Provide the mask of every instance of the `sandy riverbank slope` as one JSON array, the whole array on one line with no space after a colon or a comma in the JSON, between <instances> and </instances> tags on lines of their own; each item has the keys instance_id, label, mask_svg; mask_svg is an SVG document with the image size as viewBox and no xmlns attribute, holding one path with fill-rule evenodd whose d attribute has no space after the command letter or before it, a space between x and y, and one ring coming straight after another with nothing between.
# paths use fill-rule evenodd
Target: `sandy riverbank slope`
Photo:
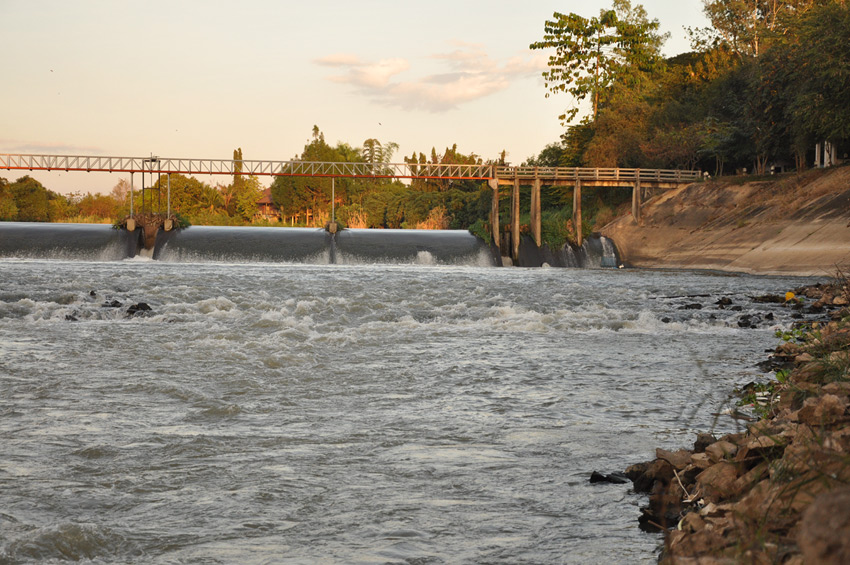
<instances>
[{"instance_id":1,"label":"sandy riverbank slope","mask_svg":"<svg viewBox=\"0 0 850 565\"><path fill-rule=\"evenodd\" d=\"M615 242L625 263L633 267L707 269L763 274L834 275L837 267L850 268L850 165L832 169L820 170L743 183L737 178L698 183L680 189L660 191L643 203L640 225L636 224L631 214L619 218L600 231Z\"/></svg>"}]
</instances>

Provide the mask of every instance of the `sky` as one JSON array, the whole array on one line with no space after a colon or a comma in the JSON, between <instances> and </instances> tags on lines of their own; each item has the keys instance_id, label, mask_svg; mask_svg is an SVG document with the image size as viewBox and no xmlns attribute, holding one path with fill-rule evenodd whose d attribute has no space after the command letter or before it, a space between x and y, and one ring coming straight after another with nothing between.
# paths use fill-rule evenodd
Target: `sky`
<instances>
[{"instance_id":1,"label":"sky","mask_svg":"<svg viewBox=\"0 0 850 565\"><path fill-rule=\"evenodd\" d=\"M611 6L610 0L443 1L363 0L358 1L184 0L0 0L0 152L68 155L147 156L228 159L239 146L245 159L287 160L299 156L317 124L328 143L345 142L358 148L368 138L400 145L392 161L436 147L438 154L456 143L459 152L493 160L506 150L509 163L518 164L559 139L563 129L557 117L573 103L565 93L547 97L542 76L549 53L529 50L529 43L542 39L544 23L557 11L590 17ZM667 56L690 50L685 27L706 27L701 0L645 0L642 5L670 36L663 50ZM34 172L30 174L55 192L109 192L122 176L108 173ZM14 181L24 172L0 170L0 176ZM225 178L200 178L206 182L230 182Z\"/></svg>"}]
</instances>

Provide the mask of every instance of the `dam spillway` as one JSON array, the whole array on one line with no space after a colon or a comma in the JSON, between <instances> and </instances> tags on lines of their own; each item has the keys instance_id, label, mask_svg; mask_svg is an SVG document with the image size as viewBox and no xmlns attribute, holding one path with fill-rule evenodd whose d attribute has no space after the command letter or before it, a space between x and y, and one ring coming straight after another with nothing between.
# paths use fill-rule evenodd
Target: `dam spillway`
<instances>
[{"instance_id":1,"label":"dam spillway","mask_svg":"<svg viewBox=\"0 0 850 565\"><path fill-rule=\"evenodd\" d=\"M102 224L72 224L0 222L0 258L81 260L88 261L119 261L139 256L165 262L289 263L300 264L391 264L476 266L480 267L501 266L502 261L494 247L466 230L391 230L345 229L333 234L319 228L193 226L180 230L158 231L153 249L145 250L141 238L141 230L129 231ZM517 266L590 267L618 267L617 253L611 241L604 238L589 238L580 249L567 245L556 251L530 249L527 253L528 260Z\"/></svg>"},{"instance_id":2,"label":"dam spillway","mask_svg":"<svg viewBox=\"0 0 850 565\"><path fill-rule=\"evenodd\" d=\"M482 240L463 230L385 230L347 229L334 234L318 228L273 228L194 226L186 229L159 233L153 255L154 259L169 262L206 262L210 261L324 264L419 264L493 266L497 263L488 245Z\"/></svg>"}]
</instances>

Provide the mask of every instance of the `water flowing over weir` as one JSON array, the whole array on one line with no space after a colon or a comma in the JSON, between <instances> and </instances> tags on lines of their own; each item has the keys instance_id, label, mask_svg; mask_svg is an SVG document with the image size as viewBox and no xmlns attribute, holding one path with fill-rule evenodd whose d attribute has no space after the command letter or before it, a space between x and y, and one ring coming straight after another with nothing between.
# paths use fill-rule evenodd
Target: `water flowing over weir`
<instances>
[{"instance_id":1,"label":"water flowing over weir","mask_svg":"<svg viewBox=\"0 0 850 565\"><path fill-rule=\"evenodd\" d=\"M99 261L114 261L136 256L141 247L138 235L124 230L116 230L107 225L97 224L66 224L11 222L0 222L0 257L51 259L65 259Z\"/></svg>"},{"instance_id":2,"label":"water flowing over weir","mask_svg":"<svg viewBox=\"0 0 850 565\"><path fill-rule=\"evenodd\" d=\"M154 254L155 259L166 261L289 262L315 264L359 264L368 263L461 265L492 266L495 262L486 243L466 231L458 230L368 230L362 229L344 230L332 235L323 229L295 228L243 228L198 226L178 231L159 234Z\"/></svg>"},{"instance_id":3,"label":"water flowing over weir","mask_svg":"<svg viewBox=\"0 0 850 565\"><path fill-rule=\"evenodd\" d=\"M335 264L400 264L474 266L483 267L500 265L501 259L496 251L484 241L464 230L382 230L348 229L332 234L323 229L195 226L180 230L158 232L154 249L144 252L139 229L134 232L96 224L56 224L1 222L0 227L0 257L102 261L115 261L142 255L164 262L199 262ZM604 237L587 239L579 250L566 246L555 252L538 248L529 240L525 240L519 266L530 267L536 266L608 268L619 266L619 260L612 242Z\"/></svg>"}]
</instances>

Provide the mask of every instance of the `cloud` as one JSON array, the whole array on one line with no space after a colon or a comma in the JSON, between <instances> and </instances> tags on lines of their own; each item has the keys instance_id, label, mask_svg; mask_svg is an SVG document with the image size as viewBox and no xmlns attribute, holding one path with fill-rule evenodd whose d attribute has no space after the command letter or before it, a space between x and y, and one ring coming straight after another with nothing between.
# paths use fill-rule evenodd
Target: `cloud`
<instances>
[{"instance_id":1,"label":"cloud","mask_svg":"<svg viewBox=\"0 0 850 565\"><path fill-rule=\"evenodd\" d=\"M443 112L506 89L516 80L538 75L546 66L547 58L528 52L508 59L502 62L491 59L483 45L459 42L452 42L454 49L444 53L433 54L430 58L447 68L447 72L419 76L409 80L401 80L400 75L412 69L410 63L402 58L386 59L374 62L364 61L354 54L333 54L315 61L319 65L340 69L342 73L326 77L332 82L349 85L359 92L378 103L394 105L406 109L420 109L433 112Z\"/></svg>"},{"instance_id":2,"label":"cloud","mask_svg":"<svg viewBox=\"0 0 850 565\"><path fill-rule=\"evenodd\" d=\"M373 63L363 62L356 55L340 53L320 58L315 61L318 65L342 69L345 74L328 76L328 80L339 83L349 84L366 89L381 89L386 87L394 76L407 70L410 65L405 59L399 58L384 59Z\"/></svg>"}]
</instances>

